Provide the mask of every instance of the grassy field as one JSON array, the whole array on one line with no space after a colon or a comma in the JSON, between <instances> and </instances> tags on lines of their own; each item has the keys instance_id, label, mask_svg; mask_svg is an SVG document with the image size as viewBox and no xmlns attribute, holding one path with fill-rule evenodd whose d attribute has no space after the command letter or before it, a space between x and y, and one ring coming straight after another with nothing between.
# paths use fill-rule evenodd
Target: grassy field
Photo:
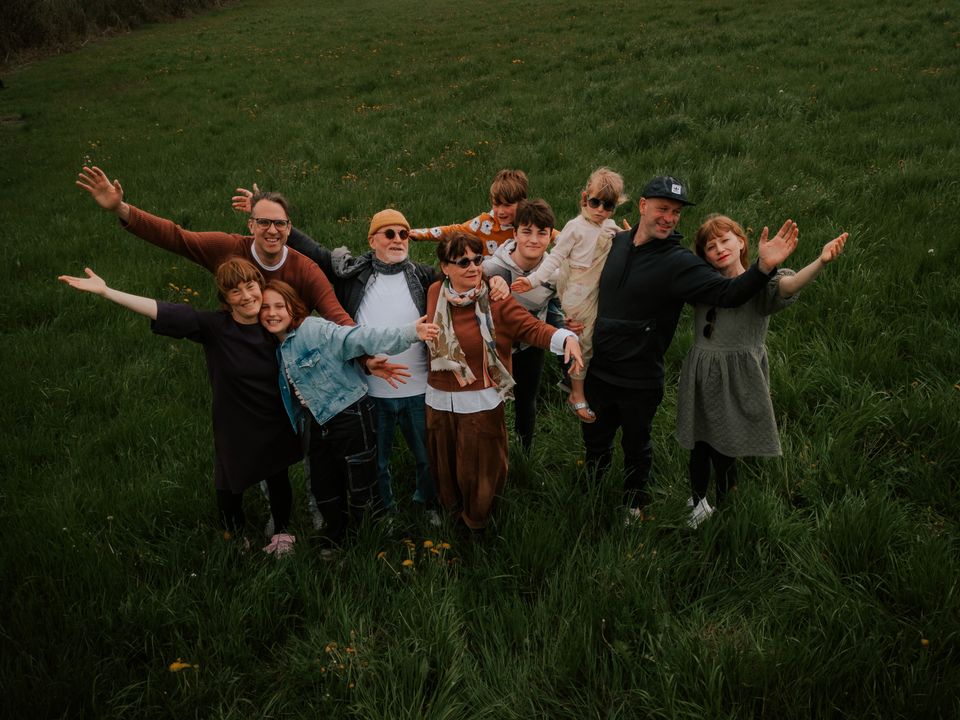
<instances>
[{"instance_id":1,"label":"grassy field","mask_svg":"<svg viewBox=\"0 0 960 720\"><path fill-rule=\"evenodd\" d=\"M660 8L631 2L440 2L244 0L201 16L147 28L6 74L0 96L2 276L15 293L0 306L0 420L0 673L5 717L252 717L525 718L956 717L960 712L960 363L958 72L960 11L950 2L747 3L681 0ZM673 439L676 377L691 336L687 317L668 356L667 395L655 424L655 522L625 530L617 520L619 465L599 487L581 477L579 429L546 382L533 457L513 453L511 478L488 544L469 548L405 515L394 533L374 524L334 564L320 560L303 501L294 508L298 553L283 562L220 540L213 507L209 389L199 348L152 336L143 319L58 285L54 278L90 266L119 289L213 308L216 296L208 273L127 234L72 184L79 168L92 162L122 181L129 202L195 229L243 229L228 203L234 187L254 182L292 198L295 222L325 245L362 248L371 213L395 205L416 225L461 221L486 208L488 183L499 167L523 167L563 223L576 213L577 192L594 166L607 163L623 173L633 199L652 174L669 172L687 180L696 202L680 223L688 237L709 212L724 211L754 230L793 217L802 230L795 268L843 229L852 233L846 252L790 310L772 319L768 347L784 457L744 464L737 500L695 532L686 527L686 458ZM268 519L266 503L251 493L246 506L255 529ZM395 458L401 494L413 490L406 450ZM433 247L418 244L415 257L431 260Z\"/></svg>"}]
</instances>

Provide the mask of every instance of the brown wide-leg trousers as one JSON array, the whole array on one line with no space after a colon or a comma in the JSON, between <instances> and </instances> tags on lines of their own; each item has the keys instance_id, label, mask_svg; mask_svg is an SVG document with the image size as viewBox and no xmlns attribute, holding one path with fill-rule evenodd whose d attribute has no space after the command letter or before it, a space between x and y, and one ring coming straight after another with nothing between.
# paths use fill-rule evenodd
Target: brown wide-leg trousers
<instances>
[{"instance_id":1,"label":"brown wide-leg trousers","mask_svg":"<svg viewBox=\"0 0 960 720\"><path fill-rule=\"evenodd\" d=\"M471 529L481 529L487 526L495 497L501 494L505 485L508 467L508 449L504 410L504 404L493 409L475 413L462 414L426 408L427 448L430 466L440 502L450 512L459 510L463 522Z\"/></svg>"}]
</instances>

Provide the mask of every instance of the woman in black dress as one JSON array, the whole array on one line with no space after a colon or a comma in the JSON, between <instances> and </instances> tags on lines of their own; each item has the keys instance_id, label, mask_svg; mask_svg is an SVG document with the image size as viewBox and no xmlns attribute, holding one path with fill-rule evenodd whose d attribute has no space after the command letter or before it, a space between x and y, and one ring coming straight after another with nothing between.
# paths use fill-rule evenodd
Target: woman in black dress
<instances>
[{"instance_id":1,"label":"woman in black dress","mask_svg":"<svg viewBox=\"0 0 960 720\"><path fill-rule=\"evenodd\" d=\"M220 265L215 275L219 298L225 308L219 311L198 310L189 305L170 303L128 294L109 288L103 280L86 267L86 278L60 276L60 280L79 290L93 293L150 318L152 330L157 334L190 339L203 345L212 391L212 411L215 451L214 476L218 508L228 537L243 530L245 519L242 507L242 494L246 488L266 478L269 491L275 532L265 551L280 555L292 550L295 537L287 532L293 498L286 468L303 456L299 442L288 421L279 391L276 340L259 324L263 279L255 266L246 260L233 258Z\"/></svg>"}]
</instances>

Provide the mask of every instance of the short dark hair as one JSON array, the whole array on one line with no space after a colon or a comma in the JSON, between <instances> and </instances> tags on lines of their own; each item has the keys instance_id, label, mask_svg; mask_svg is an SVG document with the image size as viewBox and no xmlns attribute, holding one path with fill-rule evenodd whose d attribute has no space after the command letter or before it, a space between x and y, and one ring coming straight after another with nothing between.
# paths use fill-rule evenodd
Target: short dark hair
<instances>
[{"instance_id":1,"label":"short dark hair","mask_svg":"<svg viewBox=\"0 0 960 720\"><path fill-rule=\"evenodd\" d=\"M253 210L257 203L263 200L270 201L281 205L289 220L290 215L289 204L286 198L280 192L265 192L261 191L253 195L250 200L251 215L252 217Z\"/></svg>"},{"instance_id":2,"label":"short dark hair","mask_svg":"<svg viewBox=\"0 0 960 720\"><path fill-rule=\"evenodd\" d=\"M483 245L480 239L474 236L461 231L453 232L446 240L440 242L437 246L437 257L441 263L448 263L465 255L467 249L472 250L476 254L483 255Z\"/></svg>"},{"instance_id":3,"label":"short dark hair","mask_svg":"<svg viewBox=\"0 0 960 720\"><path fill-rule=\"evenodd\" d=\"M544 199L522 200L518 206L515 217L514 226L519 227L522 225L531 225L535 226L539 229L546 229L553 230L556 222L554 213L550 205Z\"/></svg>"},{"instance_id":4,"label":"short dark hair","mask_svg":"<svg viewBox=\"0 0 960 720\"><path fill-rule=\"evenodd\" d=\"M226 305L226 296L228 292L247 282L256 282L262 289L264 285L264 279L258 268L246 259L238 257L231 257L219 265L215 272L215 281L218 291L218 299Z\"/></svg>"}]
</instances>

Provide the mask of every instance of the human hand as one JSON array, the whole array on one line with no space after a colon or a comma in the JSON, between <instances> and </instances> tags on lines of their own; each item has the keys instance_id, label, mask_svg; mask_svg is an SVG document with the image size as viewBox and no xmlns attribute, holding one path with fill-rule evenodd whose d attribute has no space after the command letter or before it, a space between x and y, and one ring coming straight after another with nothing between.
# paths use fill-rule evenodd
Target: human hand
<instances>
[{"instance_id":1,"label":"human hand","mask_svg":"<svg viewBox=\"0 0 960 720\"><path fill-rule=\"evenodd\" d=\"M842 253L849 234L845 232L827 243L824 247L819 258L822 263L826 264L831 262L837 258Z\"/></svg>"},{"instance_id":2,"label":"human hand","mask_svg":"<svg viewBox=\"0 0 960 720\"><path fill-rule=\"evenodd\" d=\"M78 179L75 184L88 192L97 204L109 211L118 213L123 201L123 191L119 181L115 180L111 183L104 172L98 167L90 167L84 166L78 175Z\"/></svg>"},{"instance_id":3,"label":"human hand","mask_svg":"<svg viewBox=\"0 0 960 720\"><path fill-rule=\"evenodd\" d=\"M628 230L629 230L633 227L631 225L626 218L622 220L622 225L623 229Z\"/></svg>"},{"instance_id":4,"label":"human hand","mask_svg":"<svg viewBox=\"0 0 960 720\"><path fill-rule=\"evenodd\" d=\"M427 316L425 315L418 319L416 326L417 336L423 341L430 341L436 338L439 334L440 327L433 323L427 322Z\"/></svg>"},{"instance_id":5,"label":"human hand","mask_svg":"<svg viewBox=\"0 0 960 720\"><path fill-rule=\"evenodd\" d=\"M565 317L565 327L580 336L584 332L585 324L571 317Z\"/></svg>"},{"instance_id":6,"label":"human hand","mask_svg":"<svg viewBox=\"0 0 960 720\"><path fill-rule=\"evenodd\" d=\"M583 370L584 365L579 342L577 338L568 336L564 343L564 363L571 362L568 371L571 374L575 374Z\"/></svg>"},{"instance_id":7,"label":"human hand","mask_svg":"<svg viewBox=\"0 0 960 720\"><path fill-rule=\"evenodd\" d=\"M513 281L510 286L510 290L514 292L520 293L529 292L532 288L532 284L529 279L524 276Z\"/></svg>"},{"instance_id":8,"label":"human hand","mask_svg":"<svg viewBox=\"0 0 960 720\"><path fill-rule=\"evenodd\" d=\"M98 276L89 268L85 268L86 278L62 275L57 279L78 290L104 296L107 290L107 286L104 280Z\"/></svg>"},{"instance_id":9,"label":"human hand","mask_svg":"<svg viewBox=\"0 0 960 720\"><path fill-rule=\"evenodd\" d=\"M763 273L768 273L790 256L797 246L799 233L797 224L788 218L773 238L768 239L769 229L765 226L762 231L759 244L759 268Z\"/></svg>"},{"instance_id":10,"label":"human hand","mask_svg":"<svg viewBox=\"0 0 960 720\"><path fill-rule=\"evenodd\" d=\"M252 197L260 192L257 184L254 182L252 191L248 189L240 187L235 189L236 195L231 198L231 204L234 210L247 214L252 211L252 206L251 201Z\"/></svg>"},{"instance_id":11,"label":"human hand","mask_svg":"<svg viewBox=\"0 0 960 720\"><path fill-rule=\"evenodd\" d=\"M510 289L507 285L506 281L500 276L494 276L489 279L490 297L491 301L497 302L504 299L510 295Z\"/></svg>"},{"instance_id":12,"label":"human hand","mask_svg":"<svg viewBox=\"0 0 960 720\"><path fill-rule=\"evenodd\" d=\"M390 363L387 356L380 355L369 358L366 362L366 368L370 374L385 380L391 387L398 388L398 383L405 384L407 379L411 376L406 365L394 363Z\"/></svg>"}]
</instances>

